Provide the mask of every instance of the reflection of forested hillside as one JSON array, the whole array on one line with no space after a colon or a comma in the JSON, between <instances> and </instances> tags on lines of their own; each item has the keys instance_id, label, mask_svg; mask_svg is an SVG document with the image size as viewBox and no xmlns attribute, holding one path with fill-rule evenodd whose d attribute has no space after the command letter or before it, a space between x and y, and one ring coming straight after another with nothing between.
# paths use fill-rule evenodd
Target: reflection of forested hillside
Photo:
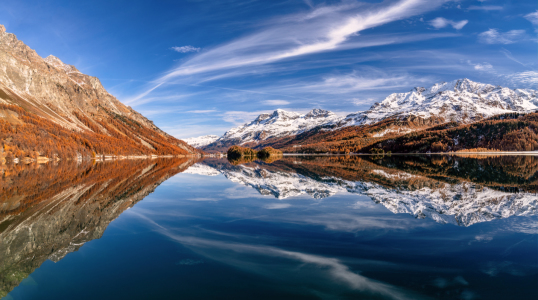
<instances>
[{"instance_id":1,"label":"reflection of forested hillside","mask_svg":"<svg viewBox=\"0 0 538 300\"><path fill-rule=\"evenodd\" d=\"M364 158L380 166L397 169L410 173L450 182L451 180L464 181L468 181L497 189L515 192L519 191L538 192L538 157L532 156L504 156L490 157L484 156L476 158L472 157L457 156L419 155L413 155L409 156L386 156L381 159L372 159L371 155Z\"/></svg>"},{"instance_id":2,"label":"reflection of forested hillside","mask_svg":"<svg viewBox=\"0 0 538 300\"><path fill-rule=\"evenodd\" d=\"M161 183L170 177L188 168L194 161L187 158L180 159L126 160L100 163L67 161L59 164L2 166L0 181L1 186L0 205L0 297L4 296L15 287L47 259L58 261L70 252L75 251L88 241L101 237L108 224L124 211L148 195Z\"/></svg>"},{"instance_id":3,"label":"reflection of forested hillside","mask_svg":"<svg viewBox=\"0 0 538 300\"><path fill-rule=\"evenodd\" d=\"M395 213L407 213L419 218L430 218L440 223L450 223L461 226L469 226L476 223L515 216L532 216L537 213L538 201L536 194L536 157L483 157L479 159L455 156L324 156L308 157L288 157L270 164L263 163L258 161L234 166L218 160L208 160L203 163L218 170L230 180L253 188L263 195L271 195L280 199L307 195L317 199L330 197L338 193L348 193L365 195Z\"/></svg>"},{"instance_id":4,"label":"reflection of forested hillside","mask_svg":"<svg viewBox=\"0 0 538 300\"><path fill-rule=\"evenodd\" d=\"M288 157L270 164L265 164L261 162L247 162L244 166L262 166L267 169L279 169L285 171L292 171L315 179L330 176L352 181L365 180L375 181L380 184L392 186L399 186L402 181L388 182L384 179L378 179L370 173L372 169L383 169L389 173L399 170L407 173L442 182L453 183L461 181L467 181L502 190L515 192L520 191L534 192L538 191L538 157L532 156L479 156L475 157L436 155L394 155L390 156L314 156ZM410 188L420 188L417 186L413 187L414 183Z\"/></svg>"}]
</instances>

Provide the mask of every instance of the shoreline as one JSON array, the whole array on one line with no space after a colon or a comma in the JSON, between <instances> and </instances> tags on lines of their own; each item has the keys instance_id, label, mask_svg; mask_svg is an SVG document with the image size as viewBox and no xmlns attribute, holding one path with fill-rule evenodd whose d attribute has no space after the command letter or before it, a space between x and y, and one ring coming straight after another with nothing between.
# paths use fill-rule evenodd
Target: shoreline
<instances>
[{"instance_id":1,"label":"shoreline","mask_svg":"<svg viewBox=\"0 0 538 300\"><path fill-rule=\"evenodd\" d=\"M31 158L15 159L11 164L32 164L30 163L45 164L50 162L71 161L93 161L100 162L104 161L123 160L146 159L169 158L174 158L197 157L201 158L205 156L201 155L148 155L150 156L144 155L116 156L110 155L99 155L91 158L85 157L70 158L64 159L43 157L39 157L36 159ZM4 159L0 162L0 165L5 165L10 164Z\"/></svg>"},{"instance_id":2,"label":"shoreline","mask_svg":"<svg viewBox=\"0 0 538 300\"><path fill-rule=\"evenodd\" d=\"M391 153L390 155L465 155L469 154L476 155L508 155L506 156L515 155L521 155L530 156L534 155L538 156L538 151L504 151L500 152L448 152L426 153ZM297 153L283 153L283 156L291 156L289 157L296 156L371 156L388 155L390 154L382 154L360 153L340 154L310 153L301 154Z\"/></svg>"}]
</instances>

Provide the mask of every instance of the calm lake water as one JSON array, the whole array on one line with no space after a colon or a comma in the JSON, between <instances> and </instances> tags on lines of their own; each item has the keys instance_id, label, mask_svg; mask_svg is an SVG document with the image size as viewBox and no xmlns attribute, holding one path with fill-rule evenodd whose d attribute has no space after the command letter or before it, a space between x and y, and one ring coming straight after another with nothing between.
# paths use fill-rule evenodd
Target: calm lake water
<instances>
[{"instance_id":1,"label":"calm lake water","mask_svg":"<svg viewBox=\"0 0 538 300\"><path fill-rule=\"evenodd\" d=\"M538 158L533 156L470 157L452 156L392 156L287 157L272 162L252 161L229 162L224 159L164 159L141 161L92 162L2 167L0 206L0 298L5 299L398 299L538 299Z\"/></svg>"}]
</instances>

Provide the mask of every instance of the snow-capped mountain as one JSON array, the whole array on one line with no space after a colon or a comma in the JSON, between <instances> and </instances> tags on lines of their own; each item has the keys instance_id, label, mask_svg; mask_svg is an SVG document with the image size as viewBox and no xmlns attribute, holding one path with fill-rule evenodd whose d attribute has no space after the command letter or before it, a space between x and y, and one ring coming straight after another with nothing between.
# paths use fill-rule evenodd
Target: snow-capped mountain
<instances>
[{"instance_id":1,"label":"snow-capped mountain","mask_svg":"<svg viewBox=\"0 0 538 300\"><path fill-rule=\"evenodd\" d=\"M303 115L298 113L286 111L281 109L277 109L272 114L261 114L256 119L251 122L238 127L233 128L226 132L218 141L223 142L236 140L242 143L263 141L269 138L280 137L299 134L318 126L334 122L342 119L332 112L320 109L315 109Z\"/></svg>"},{"instance_id":2,"label":"snow-capped mountain","mask_svg":"<svg viewBox=\"0 0 538 300\"><path fill-rule=\"evenodd\" d=\"M182 140L184 141L191 146L195 147L196 148L200 148L204 146L208 145L214 142L218 139L219 139L219 136L215 135L204 135L206 136L202 136L184 139Z\"/></svg>"},{"instance_id":3,"label":"snow-capped mountain","mask_svg":"<svg viewBox=\"0 0 538 300\"><path fill-rule=\"evenodd\" d=\"M460 79L450 82L439 83L427 88L417 87L406 93L395 93L390 95L381 102L375 104L366 111L350 114L345 117L340 117L330 111L315 109L304 115L279 109L270 114L261 114L251 122L231 129L212 143L205 144L211 147L228 147L235 144L239 145L252 142L257 143L270 139L300 134L319 126L324 126L326 130L333 130L351 126L357 126L374 124L388 118L403 118L412 116L426 120L434 118L436 124L454 121L463 124L469 123L500 114L516 112L525 113L538 110L538 91L528 89L515 89L474 82L468 79ZM377 134L378 137L390 133L405 134L421 128L393 127Z\"/></svg>"},{"instance_id":4,"label":"snow-capped mountain","mask_svg":"<svg viewBox=\"0 0 538 300\"><path fill-rule=\"evenodd\" d=\"M406 93L395 93L390 95L380 103L376 103L366 111L348 115L339 125L340 127L355 125L369 125L390 117L401 117L414 116L426 119L433 117L441 117L446 122L455 121L461 123L469 123L500 114L515 112L530 112L538 109L538 91L528 89L519 89L513 90L509 88L474 82L468 79L460 79L455 81L436 84L429 88L417 87Z\"/></svg>"},{"instance_id":5,"label":"snow-capped mountain","mask_svg":"<svg viewBox=\"0 0 538 300\"><path fill-rule=\"evenodd\" d=\"M375 202L381 204L394 213L406 213L418 218L429 218L439 223L463 226L516 216L532 216L538 214L538 199L535 194L526 192L512 193L479 186L470 182L463 182L451 184L445 183L435 187L425 185L419 189L414 189L412 183L409 189L405 188L406 183L421 180L431 181L431 179L421 176L395 170L375 169L369 170L372 175L380 176L401 183L400 188L390 188L368 180L352 181L346 180L336 177L324 177L316 179L294 172L241 165L233 168L222 167L218 169L206 166L216 172L220 172L229 180L255 189L262 195L275 197L282 200L303 195L308 195L316 200L330 197L339 193L361 194L369 197Z\"/></svg>"}]
</instances>

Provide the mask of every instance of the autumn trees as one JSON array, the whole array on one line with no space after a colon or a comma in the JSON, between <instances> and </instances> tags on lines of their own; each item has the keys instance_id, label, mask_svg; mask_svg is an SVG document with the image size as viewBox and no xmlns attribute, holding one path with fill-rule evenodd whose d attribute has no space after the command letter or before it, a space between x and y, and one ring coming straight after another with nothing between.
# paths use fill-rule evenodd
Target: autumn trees
<instances>
[{"instance_id":1,"label":"autumn trees","mask_svg":"<svg viewBox=\"0 0 538 300\"><path fill-rule=\"evenodd\" d=\"M493 151L499 150L504 151L531 151L538 150L538 113L532 113L528 114L510 114L497 116L486 120L467 125L452 127L426 130L419 132L415 132L395 138L390 138L362 149L366 152L375 147L395 153L409 153L446 152L459 151L465 149L489 149Z\"/></svg>"},{"instance_id":2,"label":"autumn trees","mask_svg":"<svg viewBox=\"0 0 538 300\"><path fill-rule=\"evenodd\" d=\"M7 161L11 161L15 158L21 159L27 157L35 158L39 156L45 156L49 158L90 158L99 155L184 155L189 154L188 147L185 143L170 136L161 134L152 129L143 126L127 117L108 113L103 117L95 121L91 120L81 112L73 112L77 119L86 126L89 130L74 130L63 127L58 124L29 112L18 106L12 105L0 104L0 111L16 116L11 118L0 118L0 146L3 151L3 156Z\"/></svg>"}]
</instances>

